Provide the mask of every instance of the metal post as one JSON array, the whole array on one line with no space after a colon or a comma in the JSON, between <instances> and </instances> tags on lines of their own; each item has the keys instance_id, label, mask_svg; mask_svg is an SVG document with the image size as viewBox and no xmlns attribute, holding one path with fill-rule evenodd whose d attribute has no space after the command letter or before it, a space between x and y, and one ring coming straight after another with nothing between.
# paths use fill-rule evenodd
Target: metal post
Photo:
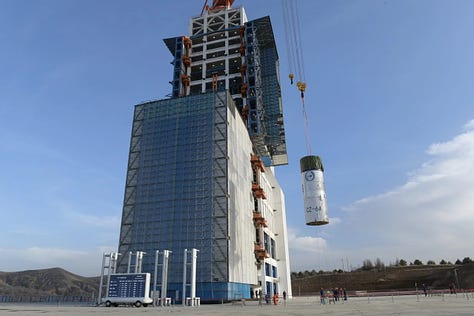
<instances>
[{"instance_id":1,"label":"metal post","mask_svg":"<svg viewBox=\"0 0 474 316\"><path fill-rule=\"evenodd\" d=\"M139 273L142 273L142 270L143 258L146 253L147 252L143 252L142 250L140 258L139 270Z\"/></svg>"},{"instance_id":2,"label":"metal post","mask_svg":"<svg viewBox=\"0 0 474 316\"><path fill-rule=\"evenodd\" d=\"M196 288L196 270L197 254L198 250L194 248L192 250L192 256L191 275L191 292L192 306L195 306Z\"/></svg>"},{"instance_id":3,"label":"metal post","mask_svg":"<svg viewBox=\"0 0 474 316\"><path fill-rule=\"evenodd\" d=\"M163 258L162 275L161 298L162 298L161 302L161 306L165 306L166 302L167 292L167 282L168 268L168 264L169 254L172 252L169 250L164 250L163 253Z\"/></svg>"},{"instance_id":4,"label":"metal post","mask_svg":"<svg viewBox=\"0 0 474 316\"><path fill-rule=\"evenodd\" d=\"M131 273L130 272L131 265L132 255L132 251L130 251L129 254L128 261L127 270L127 274Z\"/></svg>"},{"instance_id":5,"label":"metal post","mask_svg":"<svg viewBox=\"0 0 474 316\"><path fill-rule=\"evenodd\" d=\"M457 289L460 290L460 286L458 276L458 272L457 274L458 268L457 270L455 267L454 272L456 283Z\"/></svg>"},{"instance_id":6,"label":"metal post","mask_svg":"<svg viewBox=\"0 0 474 316\"><path fill-rule=\"evenodd\" d=\"M159 256L159 250L156 250L155 257L154 277L153 295L153 306L156 307L156 303L157 279L158 262Z\"/></svg>"},{"instance_id":7,"label":"metal post","mask_svg":"<svg viewBox=\"0 0 474 316\"><path fill-rule=\"evenodd\" d=\"M184 249L183 267L183 285L182 298L182 302L183 306L185 306L186 292L186 277L187 263L187 249Z\"/></svg>"},{"instance_id":8,"label":"metal post","mask_svg":"<svg viewBox=\"0 0 474 316\"><path fill-rule=\"evenodd\" d=\"M114 253L113 260L112 270L111 273L116 273L117 268L118 256L122 254L119 253Z\"/></svg>"},{"instance_id":9,"label":"metal post","mask_svg":"<svg viewBox=\"0 0 474 316\"><path fill-rule=\"evenodd\" d=\"M110 253L109 263L108 268L108 276L107 280L106 295L107 296L109 292L110 281L111 275L112 262L113 260L112 258L116 257L118 255L115 253Z\"/></svg>"},{"instance_id":10,"label":"metal post","mask_svg":"<svg viewBox=\"0 0 474 316\"><path fill-rule=\"evenodd\" d=\"M138 273L139 273L138 269L139 265L139 257L141 252L139 251L136 252L135 263L135 271L133 272Z\"/></svg>"},{"instance_id":11,"label":"metal post","mask_svg":"<svg viewBox=\"0 0 474 316\"><path fill-rule=\"evenodd\" d=\"M102 290L103 284L104 273L106 257L108 255L105 253L103 253L102 267L101 270L100 284L99 288L98 297L97 305L100 305L101 303Z\"/></svg>"}]
</instances>

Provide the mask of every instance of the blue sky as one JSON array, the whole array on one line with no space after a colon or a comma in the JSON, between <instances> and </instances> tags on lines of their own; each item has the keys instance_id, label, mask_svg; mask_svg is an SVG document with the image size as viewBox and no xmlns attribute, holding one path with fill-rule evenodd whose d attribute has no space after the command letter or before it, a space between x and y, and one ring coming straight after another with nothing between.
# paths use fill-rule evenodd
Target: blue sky
<instances>
[{"instance_id":1,"label":"blue sky","mask_svg":"<svg viewBox=\"0 0 474 316\"><path fill-rule=\"evenodd\" d=\"M397 259L450 260L474 255L470 241L474 236L474 81L473 1L425 0L299 0L307 87L306 102L313 153L323 158L331 224L323 227L305 226L298 160L306 154L299 92L287 82L288 67L281 1L236 0L235 5L244 5L250 20L270 14L279 51L284 113L290 164L275 170L286 195L292 271L357 267L366 259L380 258L387 264ZM146 100L164 98L171 90L171 57L161 39L186 34L189 18L200 13L203 1L185 1L185 6L176 1L74 0L0 0L0 209L2 221L0 236L0 271L14 271L59 266L78 274L90 276L100 274L101 252L117 250L133 105Z\"/></svg>"}]
</instances>

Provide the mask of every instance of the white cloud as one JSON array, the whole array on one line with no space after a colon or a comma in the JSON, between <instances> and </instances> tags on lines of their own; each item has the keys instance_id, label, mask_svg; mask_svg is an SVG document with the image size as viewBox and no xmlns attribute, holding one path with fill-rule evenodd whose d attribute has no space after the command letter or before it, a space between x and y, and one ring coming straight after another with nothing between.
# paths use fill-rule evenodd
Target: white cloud
<instances>
[{"instance_id":1,"label":"white cloud","mask_svg":"<svg viewBox=\"0 0 474 316\"><path fill-rule=\"evenodd\" d=\"M399 257L432 259L447 258L452 259L461 256L468 256L472 249L465 240L471 240L474 236L472 229L474 225L474 129L465 129L466 131L447 142L434 144L429 147L428 153L432 159L410 174L409 178L405 184L385 193L360 200L349 206L352 225L360 227L367 232L366 238L370 238L375 247L380 247L381 256L395 256L397 251ZM466 126L474 126L473 120Z\"/></svg>"},{"instance_id":2,"label":"white cloud","mask_svg":"<svg viewBox=\"0 0 474 316\"><path fill-rule=\"evenodd\" d=\"M319 249L324 250L324 256L332 269L343 258L349 257L351 262L356 266L361 264L363 260L380 258L387 264L398 258L410 261L418 258L424 261L431 259L437 261L443 259L451 261L468 256L472 256L472 246L469 241L474 239L474 166L474 119L464 126L463 132L448 141L431 145L427 151L430 160L409 174L405 183L388 191L361 199L344 208L345 214L341 222L325 231L327 241ZM296 244L317 243L315 238L300 236L292 239ZM302 257L296 259L310 263L311 259ZM293 245L291 249L300 249ZM304 265L301 261L298 265Z\"/></svg>"},{"instance_id":3,"label":"white cloud","mask_svg":"<svg viewBox=\"0 0 474 316\"><path fill-rule=\"evenodd\" d=\"M315 237L305 236L301 237L291 236L289 240L291 245L291 249L295 251L300 251L306 254L311 253L318 253L323 251L326 247L326 240L320 237Z\"/></svg>"},{"instance_id":4,"label":"white cloud","mask_svg":"<svg viewBox=\"0 0 474 316\"><path fill-rule=\"evenodd\" d=\"M465 131L474 130L474 119L471 120L467 123L464 125L464 129Z\"/></svg>"},{"instance_id":5,"label":"white cloud","mask_svg":"<svg viewBox=\"0 0 474 316\"><path fill-rule=\"evenodd\" d=\"M341 219L337 217L330 217L329 220L329 224L327 225L336 225L340 223L341 223Z\"/></svg>"},{"instance_id":6,"label":"white cloud","mask_svg":"<svg viewBox=\"0 0 474 316\"><path fill-rule=\"evenodd\" d=\"M67 216L71 218L77 222L87 226L92 226L112 229L115 230L120 227L121 219L117 216L99 216L87 214L72 211L66 212Z\"/></svg>"},{"instance_id":7,"label":"white cloud","mask_svg":"<svg viewBox=\"0 0 474 316\"><path fill-rule=\"evenodd\" d=\"M21 249L0 249L0 256L2 259L2 271L17 271L35 269L43 269L55 267L60 267L73 273L84 276L95 276L100 275L100 270L102 262L102 256L103 252L107 252L116 251L115 247L107 246L103 246L87 251L69 249L33 247Z\"/></svg>"},{"instance_id":8,"label":"white cloud","mask_svg":"<svg viewBox=\"0 0 474 316\"><path fill-rule=\"evenodd\" d=\"M295 232L290 229L288 235L289 250L291 259L291 271L297 271L310 270L315 269L314 263L315 263L314 257L320 257L325 251L327 247L327 243L325 239L321 237L316 237L306 236L298 237Z\"/></svg>"},{"instance_id":9,"label":"white cloud","mask_svg":"<svg viewBox=\"0 0 474 316\"><path fill-rule=\"evenodd\" d=\"M32 161L32 165L38 165L38 163L44 161L41 159L48 159L54 161L71 162L59 149L45 143L43 139L33 134L25 134L18 130L13 130L10 128L0 128L0 152L8 153L8 158L20 156L29 156L34 155L35 159Z\"/></svg>"}]
</instances>

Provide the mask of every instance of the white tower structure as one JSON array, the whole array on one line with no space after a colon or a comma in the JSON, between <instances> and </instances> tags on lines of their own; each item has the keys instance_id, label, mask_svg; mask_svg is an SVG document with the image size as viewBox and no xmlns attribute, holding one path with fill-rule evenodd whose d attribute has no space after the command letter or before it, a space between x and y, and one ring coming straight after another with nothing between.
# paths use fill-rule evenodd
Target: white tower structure
<instances>
[{"instance_id":1,"label":"white tower structure","mask_svg":"<svg viewBox=\"0 0 474 316\"><path fill-rule=\"evenodd\" d=\"M205 7L200 15L190 20L189 35L170 38L164 40L173 57L173 74L171 98L138 104L135 109L131 140L120 237L119 253L140 250L153 254L153 249L169 249L174 253L182 253L186 249L199 249L196 265L196 286L192 293L203 301L219 301L255 297L256 292L272 294L285 292L292 297L284 195L274 173L275 166L287 164L286 145L280 89L277 51L269 17L248 21L243 7L232 8L233 0L213 0L211 6ZM170 260L167 297L181 298L192 294L182 293L183 258L174 255ZM145 256L143 260L143 272L153 272L153 258ZM126 262L119 260L119 270L126 268Z\"/></svg>"}]
</instances>

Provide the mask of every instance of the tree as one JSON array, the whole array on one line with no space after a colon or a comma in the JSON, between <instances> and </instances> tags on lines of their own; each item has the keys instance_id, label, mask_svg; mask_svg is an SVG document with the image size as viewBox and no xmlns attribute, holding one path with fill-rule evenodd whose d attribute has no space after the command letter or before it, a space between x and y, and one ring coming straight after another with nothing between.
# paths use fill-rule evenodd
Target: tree
<instances>
[{"instance_id":1,"label":"tree","mask_svg":"<svg viewBox=\"0 0 474 316\"><path fill-rule=\"evenodd\" d=\"M377 258L375 262L375 267L378 271L382 271L383 270L385 266L381 259L379 258Z\"/></svg>"},{"instance_id":2,"label":"tree","mask_svg":"<svg viewBox=\"0 0 474 316\"><path fill-rule=\"evenodd\" d=\"M462 264L467 264L473 262L469 257L465 257L462 262Z\"/></svg>"},{"instance_id":3,"label":"tree","mask_svg":"<svg viewBox=\"0 0 474 316\"><path fill-rule=\"evenodd\" d=\"M435 261L431 260L428 260L427 263L427 265L435 265L436 264Z\"/></svg>"},{"instance_id":4,"label":"tree","mask_svg":"<svg viewBox=\"0 0 474 316\"><path fill-rule=\"evenodd\" d=\"M448 263L443 259L442 259L439 264L441 265L445 265Z\"/></svg>"},{"instance_id":5,"label":"tree","mask_svg":"<svg viewBox=\"0 0 474 316\"><path fill-rule=\"evenodd\" d=\"M399 265L402 266L407 266L407 261L403 259L400 259L399 261Z\"/></svg>"},{"instance_id":6,"label":"tree","mask_svg":"<svg viewBox=\"0 0 474 316\"><path fill-rule=\"evenodd\" d=\"M372 270L374 267L374 266L371 260L369 259L365 259L363 262L363 264L362 269L368 271L368 270Z\"/></svg>"},{"instance_id":7,"label":"tree","mask_svg":"<svg viewBox=\"0 0 474 316\"><path fill-rule=\"evenodd\" d=\"M458 265L462 264L461 260L459 259L458 258L455 262L456 265Z\"/></svg>"},{"instance_id":8,"label":"tree","mask_svg":"<svg viewBox=\"0 0 474 316\"><path fill-rule=\"evenodd\" d=\"M415 265L423 265L422 261L418 259L415 259L413 263Z\"/></svg>"}]
</instances>

